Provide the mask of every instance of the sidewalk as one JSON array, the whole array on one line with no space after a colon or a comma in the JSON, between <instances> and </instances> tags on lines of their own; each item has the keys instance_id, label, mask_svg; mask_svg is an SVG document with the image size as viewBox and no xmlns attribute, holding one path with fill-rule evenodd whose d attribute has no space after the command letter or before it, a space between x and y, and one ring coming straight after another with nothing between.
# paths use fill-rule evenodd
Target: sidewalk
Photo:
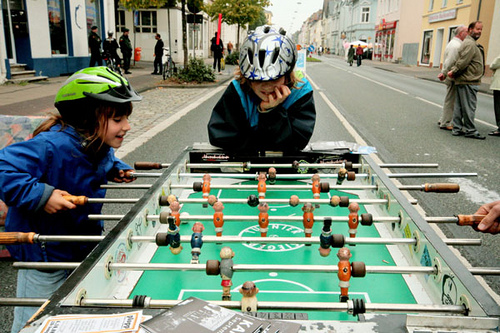
<instances>
[{"instance_id":1,"label":"sidewalk","mask_svg":"<svg viewBox=\"0 0 500 333\"><path fill-rule=\"evenodd\" d=\"M54 99L57 92L69 76L63 76L48 79L44 81L23 84L6 84L0 85L0 114L5 115L30 116L37 116L44 115L50 111L54 111ZM217 86L231 79L234 66L227 66L225 71L220 75L216 74L216 83L176 85L170 85L163 82L162 77L150 74L153 70L153 62L140 61L132 65L130 71L133 73L125 76L130 82L134 89L140 93L149 90L161 87L166 88L170 87L181 88L200 88ZM211 64L212 59L208 59L206 63Z\"/></svg>"},{"instance_id":2,"label":"sidewalk","mask_svg":"<svg viewBox=\"0 0 500 333\"><path fill-rule=\"evenodd\" d=\"M421 79L438 82L445 84L436 77L440 72L440 68L433 68L418 66L412 66L387 62L378 61L363 59L362 66L370 66L378 69L392 72L415 77ZM483 77L479 91L492 95L492 90L489 89L491 82L491 77ZM330 57L334 58L343 59L343 57L334 55L323 55L326 57Z\"/></svg>"}]
</instances>

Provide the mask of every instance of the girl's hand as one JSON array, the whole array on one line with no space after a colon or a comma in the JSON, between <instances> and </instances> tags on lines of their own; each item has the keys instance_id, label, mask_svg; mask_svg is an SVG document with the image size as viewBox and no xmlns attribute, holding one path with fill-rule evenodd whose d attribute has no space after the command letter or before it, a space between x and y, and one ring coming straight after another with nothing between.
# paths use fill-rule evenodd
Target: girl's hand
<instances>
[{"instance_id":1,"label":"girl's hand","mask_svg":"<svg viewBox=\"0 0 500 333\"><path fill-rule=\"evenodd\" d=\"M74 209L78 206L75 205L62 197L66 195L70 195L68 192L60 190L55 189L52 193L46 204L44 208L45 212L52 214L56 213L62 210Z\"/></svg>"},{"instance_id":2,"label":"girl's hand","mask_svg":"<svg viewBox=\"0 0 500 333\"><path fill-rule=\"evenodd\" d=\"M114 182L122 183L123 182L127 183L131 182L135 180L135 178L129 177L128 174L129 172L133 172L135 170L125 170L127 171L121 170L120 169L113 179Z\"/></svg>"},{"instance_id":3,"label":"girl's hand","mask_svg":"<svg viewBox=\"0 0 500 333\"><path fill-rule=\"evenodd\" d=\"M286 99L291 93L290 89L285 85L280 85L282 86L275 87L275 88L274 92L268 95L268 101L262 101L260 104L260 108L262 112L266 112L266 110L275 108L276 107L280 104L284 102Z\"/></svg>"}]
</instances>

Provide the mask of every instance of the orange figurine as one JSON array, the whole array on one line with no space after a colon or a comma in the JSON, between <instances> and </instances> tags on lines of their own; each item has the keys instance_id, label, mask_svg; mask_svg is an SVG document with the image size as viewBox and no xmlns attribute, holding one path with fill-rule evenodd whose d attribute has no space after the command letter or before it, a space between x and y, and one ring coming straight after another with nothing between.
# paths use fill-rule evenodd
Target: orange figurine
<instances>
[{"instance_id":1,"label":"orange figurine","mask_svg":"<svg viewBox=\"0 0 500 333\"><path fill-rule=\"evenodd\" d=\"M258 208L260 212L259 215L259 223L261 235L261 237L266 237L267 235L268 228L269 222L269 216L268 214L269 206L268 204L264 202L259 204Z\"/></svg>"},{"instance_id":2,"label":"orange figurine","mask_svg":"<svg viewBox=\"0 0 500 333\"><path fill-rule=\"evenodd\" d=\"M259 199L264 199L266 194L266 175L264 172L260 172L258 178L258 195Z\"/></svg>"},{"instance_id":3,"label":"orange figurine","mask_svg":"<svg viewBox=\"0 0 500 333\"><path fill-rule=\"evenodd\" d=\"M314 222L314 217L313 212L315 208L312 204L308 202L309 203L305 203L302 209L304 213L303 214L303 223L305 235L305 237L311 237L312 233L312 230Z\"/></svg>"},{"instance_id":4,"label":"orange figurine","mask_svg":"<svg viewBox=\"0 0 500 333\"><path fill-rule=\"evenodd\" d=\"M359 203L354 202L349 204L348 208L350 212L349 217L348 215L349 221L348 219L349 231L349 236L352 238L356 237L357 230L359 223L359 219L358 212L360 208L358 204Z\"/></svg>"},{"instance_id":5,"label":"orange figurine","mask_svg":"<svg viewBox=\"0 0 500 333\"><path fill-rule=\"evenodd\" d=\"M219 201L218 201L214 203L213 208L215 212L213 216L213 219L215 228L216 236L220 237L222 234L224 221L223 220L223 212L222 212L224 208L223 203Z\"/></svg>"},{"instance_id":6,"label":"orange figurine","mask_svg":"<svg viewBox=\"0 0 500 333\"><path fill-rule=\"evenodd\" d=\"M174 201L170 203L170 209L171 211L169 215L175 218L175 224L179 227L181 222L180 217L180 205L178 201Z\"/></svg>"},{"instance_id":7,"label":"orange figurine","mask_svg":"<svg viewBox=\"0 0 500 333\"><path fill-rule=\"evenodd\" d=\"M350 285L349 281L351 277L351 266L349 260L352 256L349 249L345 247L338 249L337 257L339 258L338 267L339 286L341 290L340 298L340 302L346 302L349 298L348 293L348 289Z\"/></svg>"},{"instance_id":8,"label":"orange figurine","mask_svg":"<svg viewBox=\"0 0 500 333\"><path fill-rule=\"evenodd\" d=\"M210 188L210 184L211 178L210 174L207 173L203 175L202 194L203 198L207 199L209 195L211 189Z\"/></svg>"},{"instance_id":9,"label":"orange figurine","mask_svg":"<svg viewBox=\"0 0 500 333\"><path fill-rule=\"evenodd\" d=\"M315 199L319 199L320 197L320 178L319 174L314 174L312 177L312 186L313 198Z\"/></svg>"}]
</instances>

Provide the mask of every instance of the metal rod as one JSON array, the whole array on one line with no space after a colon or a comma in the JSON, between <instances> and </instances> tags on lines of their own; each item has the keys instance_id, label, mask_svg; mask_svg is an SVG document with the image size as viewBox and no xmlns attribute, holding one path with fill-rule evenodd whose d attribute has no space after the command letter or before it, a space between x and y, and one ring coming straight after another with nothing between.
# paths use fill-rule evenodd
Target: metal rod
<instances>
[{"instance_id":1,"label":"metal rod","mask_svg":"<svg viewBox=\"0 0 500 333\"><path fill-rule=\"evenodd\" d=\"M48 299L34 298L0 298L0 306L28 306L39 307L44 304L47 300Z\"/></svg>"},{"instance_id":2,"label":"metal rod","mask_svg":"<svg viewBox=\"0 0 500 333\"><path fill-rule=\"evenodd\" d=\"M152 185L150 184L108 184L104 185L101 185L100 188L107 189L147 189L151 188Z\"/></svg>"}]
</instances>

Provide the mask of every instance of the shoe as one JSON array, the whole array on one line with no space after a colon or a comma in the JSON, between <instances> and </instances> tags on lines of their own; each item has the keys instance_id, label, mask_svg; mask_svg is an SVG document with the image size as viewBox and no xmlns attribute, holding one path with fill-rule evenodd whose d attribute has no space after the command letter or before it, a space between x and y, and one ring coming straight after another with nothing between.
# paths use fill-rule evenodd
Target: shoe
<instances>
[{"instance_id":1,"label":"shoe","mask_svg":"<svg viewBox=\"0 0 500 333\"><path fill-rule=\"evenodd\" d=\"M129 71L125 71L125 74L131 74L133 73Z\"/></svg>"},{"instance_id":2,"label":"shoe","mask_svg":"<svg viewBox=\"0 0 500 333\"><path fill-rule=\"evenodd\" d=\"M486 137L481 135L482 134L475 132L477 133L471 134L466 134L465 137L468 138L472 138L482 140L486 139Z\"/></svg>"},{"instance_id":3,"label":"shoe","mask_svg":"<svg viewBox=\"0 0 500 333\"><path fill-rule=\"evenodd\" d=\"M500 136L500 131L498 130L494 130L496 131L493 131L489 133L488 134L488 135L493 136Z\"/></svg>"},{"instance_id":4,"label":"shoe","mask_svg":"<svg viewBox=\"0 0 500 333\"><path fill-rule=\"evenodd\" d=\"M452 131L452 135L455 136L462 136L466 134L462 131Z\"/></svg>"},{"instance_id":5,"label":"shoe","mask_svg":"<svg viewBox=\"0 0 500 333\"><path fill-rule=\"evenodd\" d=\"M156 72L152 72L151 75L158 75L158 73Z\"/></svg>"},{"instance_id":6,"label":"shoe","mask_svg":"<svg viewBox=\"0 0 500 333\"><path fill-rule=\"evenodd\" d=\"M439 128L443 130L449 130L449 131L453 130L453 126L449 125L451 126L440 126Z\"/></svg>"}]
</instances>

